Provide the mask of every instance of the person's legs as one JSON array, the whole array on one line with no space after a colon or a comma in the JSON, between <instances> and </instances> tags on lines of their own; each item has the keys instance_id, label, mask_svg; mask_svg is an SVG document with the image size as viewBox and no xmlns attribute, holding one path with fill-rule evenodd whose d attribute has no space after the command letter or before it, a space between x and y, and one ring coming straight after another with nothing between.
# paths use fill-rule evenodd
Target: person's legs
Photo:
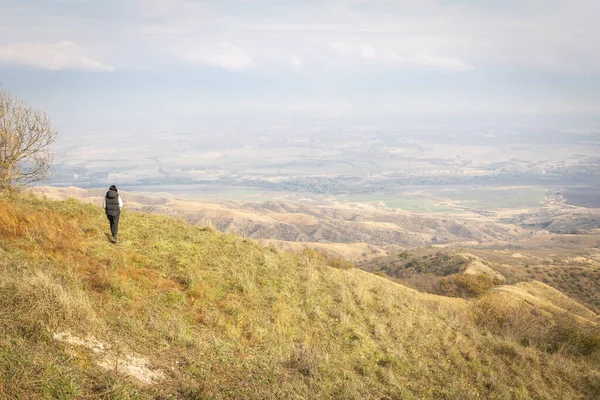
<instances>
[{"instance_id":1,"label":"person's legs","mask_svg":"<svg viewBox=\"0 0 600 400\"><path fill-rule=\"evenodd\" d=\"M118 232L118 228L119 220L120 216L116 216L114 217L113 218L113 222L112 227L115 228L110 230L112 230L113 238L116 240Z\"/></svg>"},{"instance_id":2,"label":"person's legs","mask_svg":"<svg viewBox=\"0 0 600 400\"><path fill-rule=\"evenodd\" d=\"M116 235L116 223L115 219L116 217L109 215L107 215L107 217L110 223L110 228L113 241Z\"/></svg>"}]
</instances>

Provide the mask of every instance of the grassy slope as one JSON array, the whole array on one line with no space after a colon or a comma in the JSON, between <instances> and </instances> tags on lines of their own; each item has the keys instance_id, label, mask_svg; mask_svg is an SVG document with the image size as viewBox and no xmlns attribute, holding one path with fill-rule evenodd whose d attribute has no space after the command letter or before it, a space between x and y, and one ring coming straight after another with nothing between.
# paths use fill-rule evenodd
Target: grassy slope
<instances>
[{"instance_id":1,"label":"grassy slope","mask_svg":"<svg viewBox=\"0 0 600 400\"><path fill-rule=\"evenodd\" d=\"M73 201L55 202L22 196L0 199L0 398L244 398L460 398L595 398L600 395L600 374L591 357L542 352L533 347L524 347L508 334L496 335L477 327L472 316L472 302L423 294L359 270L340 270L329 267L324 257L309 251L297 254L283 252L237 237L195 227L170 218L125 212L122 218L119 246L110 245L105 236L108 224L100 208ZM148 358L153 368L161 368L167 377L158 385L143 385L115 371L106 371L97 366L97 356L92 351L53 340L52 333L67 331L81 337L91 335L110 346L115 358L131 352Z\"/></svg>"}]
</instances>

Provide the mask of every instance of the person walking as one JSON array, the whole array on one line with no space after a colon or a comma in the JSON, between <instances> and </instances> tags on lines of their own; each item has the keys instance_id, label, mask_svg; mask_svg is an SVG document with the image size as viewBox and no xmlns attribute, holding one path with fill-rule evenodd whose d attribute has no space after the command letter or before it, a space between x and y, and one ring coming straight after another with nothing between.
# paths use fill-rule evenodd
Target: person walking
<instances>
[{"instance_id":1,"label":"person walking","mask_svg":"<svg viewBox=\"0 0 600 400\"><path fill-rule=\"evenodd\" d=\"M117 187L115 185L111 185L105 197L104 202L104 208L108 219L110 223L110 227L112 236L112 242L117 243L118 226L120 215L121 208L123 207L123 203L121 198L118 193Z\"/></svg>"}]
</instances>

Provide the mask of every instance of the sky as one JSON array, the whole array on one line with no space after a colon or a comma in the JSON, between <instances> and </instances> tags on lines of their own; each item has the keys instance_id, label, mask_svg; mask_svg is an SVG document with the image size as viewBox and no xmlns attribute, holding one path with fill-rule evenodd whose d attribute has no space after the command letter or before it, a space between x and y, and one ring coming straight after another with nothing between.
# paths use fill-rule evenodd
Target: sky
<instances>
[{"instance_id":1,"label":"sky","mask_svg":"<svg viewBox=\"0 0 600 400\"><path fill-rule=\"evenodd\" d=\"M600 117L600 109L600 2L593 0L297 0L0 0L0 81L5 89L36 107L46 110L66 136L97 132L116 135L129 131L212 128L234 124L264 126L278 122L327 118L344 126L357 118L370 121L416 116L426 119L442 116L464 120L486 116L504 120L521 116L576 118Z\"/></svg>"}]
</instances>

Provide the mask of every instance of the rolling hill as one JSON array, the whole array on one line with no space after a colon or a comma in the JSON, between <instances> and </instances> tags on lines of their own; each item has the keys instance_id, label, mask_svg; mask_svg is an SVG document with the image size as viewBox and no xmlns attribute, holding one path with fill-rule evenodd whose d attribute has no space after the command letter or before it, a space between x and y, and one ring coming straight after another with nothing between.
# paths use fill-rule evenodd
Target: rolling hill
<instances>
[{"instance_id":1,"label":"rolling hill","mask_svg":"<svg viewBox=\"0 0 600 400\"><path fill-rule=\"evenodd\" d=\"M231 201L215 201L211 202L169 197L157 197L122 193L127 209L177 217L199 226L211 225L221 232L235 233L251 239L280 242L284 248L297 248L298 243L311 244L340 256L358 259L368 258L398 247L413 247L435 244L513 242L533 237L540 234L537 230L525 229L517 225L500 223L477 214L466 212L458 213L429 213L409 212L363 203L271 201L259 203L243 203ZM75 198L101 206L105 189L83 189L75 188L35 187L34 191L53 199Z\"/></svg>"},{"instance_id":2,"label":"rolling hill","mask_svg":"<svg viewBox=\"0 0 600 400\"><path fill-rule=\"evenodd\" d=\"M244 238L193 225L180 220L126 210L123 214L119 245L112 245L106 238L108 224L100 207L74 200L54 201L29 195L0 196L0 398L202 399L206 398L477 399L599 398L600 394L598 315L538 281L501 286L481 297L470 300L425 294L361 270L310 249L291 253Z\"/></svg>"}]
</instances>

